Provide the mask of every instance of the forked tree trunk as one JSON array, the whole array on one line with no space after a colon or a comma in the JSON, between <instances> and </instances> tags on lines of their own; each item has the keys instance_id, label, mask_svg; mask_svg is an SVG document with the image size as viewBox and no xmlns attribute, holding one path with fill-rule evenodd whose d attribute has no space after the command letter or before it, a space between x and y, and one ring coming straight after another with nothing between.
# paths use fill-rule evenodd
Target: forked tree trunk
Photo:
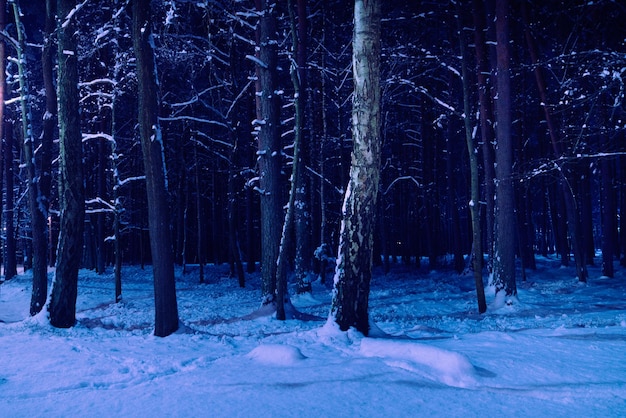
<instances>
[{"instance_id":1,"label":"forked tree trunk","mask_svg":"<svg viewBox=\"0 0 626 418\"><path fill-rule=\"evenodd\" d=\"M62 23L58 28L58 84L59 134L59 184L60 230L55 277L49 307L50 322L53 326L65 328L73 326L75 321L78 274L82 253L84 218L84 199L82 157L82 141L80 127L78 86L78 56L75 18L66 18L76 5L74 0L58 0L57 5L58 15Z\"/></svg>"},{"instance_id":2,"label":"forked tree trunk","mask_svg":"<svg viewBox=\"0 0 626 418\"><path fill-rule=\"evenodd\" d=\"M343 214L331 312L331 316L343 331L353 327L367 336L370 329L368 317L368 303L370 287L373 249L373 239L377 209L376 203L379 184L381 143L380 138L380 25L381 5L379 0L355 0L354 14L353 63L354 86L352 120L353 149L350 173L342 210Z\"/></svg>"},{"instance_id":3,"label":"forked tree trunk","mask_svg":"<svg viewBox=\"0 0 626 418\"><path fill-rule=\"evenodd\" d=\"M170 229L163 141L158 116L158 90L155 58L153 48L150 0L132 0L133 24L133 44L137 63L139 124L145 171L148 202L148 218L153 271L155 307L155 335L162 337L169 335L178 329L178 314L175 285L172 241Z\"/></svg>"}]
</instances>

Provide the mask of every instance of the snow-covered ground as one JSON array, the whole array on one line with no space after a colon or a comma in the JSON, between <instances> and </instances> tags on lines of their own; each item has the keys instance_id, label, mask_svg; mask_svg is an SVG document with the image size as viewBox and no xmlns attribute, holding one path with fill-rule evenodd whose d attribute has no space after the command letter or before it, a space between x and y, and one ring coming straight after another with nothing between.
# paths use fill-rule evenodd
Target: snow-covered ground
<instances>
[{"instance_id":1,"label":"snow-covered ground","mask_svg":"<svg viewBox=\"0 0 626 418\"><path fill-rule=\"evenodd\" d=\"M178 300L182 330L166 339L151 336L153 315L151 271L125 266L123 274L123 303L113 305L114 291L112 272L101 276L81 270L76 327L66 330L49 327L45 315L27 319L31 279L26 273L0 286L0 417L112 417L395 417L412 416L469 417L578 417L626 417L626 273L620 268L615 279L602 278L594 267L588 285L578 284L571 269L559 268L557 260L541 259L538 271L529 271L527 282L519 282L519 304L477 315L472 277L447 272L431 272L398 265L387 275L375 274L371 295L371 316L379 328L372 333L377 337L367 339L355 332L342 333L325 321L277 321L270 317L242 320L259 307L259 276L250 277L247 289L238 288L236 280L227 277L227 266L207 267L208 284L198 284L197 266L177 275ZM316 282L313 297L293 298L300 311L327 318L332 290Z\"/></svg>"}]
</instances>

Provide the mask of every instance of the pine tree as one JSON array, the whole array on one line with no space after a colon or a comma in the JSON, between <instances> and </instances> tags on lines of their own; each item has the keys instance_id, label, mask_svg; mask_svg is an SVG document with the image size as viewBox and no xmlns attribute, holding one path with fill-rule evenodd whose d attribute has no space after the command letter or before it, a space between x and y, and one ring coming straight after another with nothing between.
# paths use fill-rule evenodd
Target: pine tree
<instances>
[{"instance_id":1,"label":"pine tree","mask_svg":"<svg viewBox=\"0 0 626 418\"><path fill-rule=\"evenodd\" d=\"M173 251L169 219L163 139L158 118L158 87L153 42L150 0L132 0L133 24L133 42L137 65L139 128L144 161L148 199L148 215L155 295L155 335L162 337L169 335L178 329L178 314L175 285Z\"/></svg>"},{"instance_id":2,"label":"pine tree","mask_svg":"<svg viewBox=\"0 0 626 418\"><path fill-rule=\"evenodd\" d=\"M78 65L77 34L75 18L70 13L77 4L72 0L58 0L57 7L60 24L57 28L58 34L58 84L59 134L59 179L60 233L57 254L56 270L49 308L50 321L53 326L65 328L73 326L75 322L78 273L82 252L84 220L84 199L82 157L82 140L80 126L78 86Z\"/></svg>"}]
</instances>

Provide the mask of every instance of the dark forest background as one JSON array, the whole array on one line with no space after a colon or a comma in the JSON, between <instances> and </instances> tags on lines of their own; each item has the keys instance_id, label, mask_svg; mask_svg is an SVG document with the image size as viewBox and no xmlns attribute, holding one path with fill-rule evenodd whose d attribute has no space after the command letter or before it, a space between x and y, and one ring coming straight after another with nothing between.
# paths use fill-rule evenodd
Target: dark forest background
<instances>
[{"instance_id":1,"label":"dark forest background","mask_svg":"<svg viewBox=\"0 0 626 418\"><path fill-rule=\"evenodd\" d=\"M626 125L624 81L626 74L626 7L618 1L528 1L510 2L511 109L514 167L516 252L523 268L533 268L535 255L558 257L565 266L571 262L573 244L581 246L586 264L597 261L596 250L603 251L603 274L611 276L613 264L626 266ZM493 120L492 113L495 34L493 3L478 1L386 1L382 3L381 60L382 158L374 260L388 267L394 262L462 271L470 266L466 256L472 252L472 228L470 216L470 159L465 135L475 137L480 171L483 249L490 261L493 244ZM257 18L252 1L172 1L152 2L158 84L174 256L177 264L231 263L235 275L239 261L252 272L261 258L258 149L255 134L255 30ZM131 8L122 0L86 0L76 12L80 106L86 210L82 266L102 272L115 261L114 233L117 224L120 255L124 263L151 263L144 169L139 139L136 64L132 49ZM305 265L318 274L324 257L336 255L343 197L350 165L352 72L351 67L352 7L344 1L299 1L291 19L286 0L276 4L278 42L277 93L281 100L282 186L284 204L288 200L294 133L293 86L289 69L298 52L305 60L302 154L307 192L298 198L310 221L305 231L307 246ZM27 200L28 175L24 161L20 76L12 42L19 36L9 4L5 6L6 82L2 146L2 259L7 279L18 264L28 268L32 258L30 211ZM45 1L21 1L27 102L36 160L47 113L42 61L46 20ZM54 266L59 229L56 162L54 157L48 226L49 264ZM303 48L292 52L291 21L295 18ZM576 216L568 218L563 185L573 194ZM486 53L482 68L477 49ZM51 155L59 155L56 141Z\"/></svg>"}]
</instances>

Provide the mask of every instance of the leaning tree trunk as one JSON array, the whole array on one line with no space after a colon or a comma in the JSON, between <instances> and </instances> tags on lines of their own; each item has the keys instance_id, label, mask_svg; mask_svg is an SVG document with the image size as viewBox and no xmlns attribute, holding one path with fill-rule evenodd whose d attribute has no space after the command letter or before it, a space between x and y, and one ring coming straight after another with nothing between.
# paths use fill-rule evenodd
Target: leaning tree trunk
<instances>
[{"instance_id":1,"label":"leaning tree trunk","mask_svg":"<svg viewBox=\"0 0 626 418\"><path fill-rule=\"evenodd\" d=\"M461 7L457 7L457 27L461 56L462 60L461 64L463 95L465 139L468 151L470 166L470 197L469 208L471 219L473 255L472 260L473 272L477 294L477 301L479 313L483 313L487 310L482 272L483 266L482 225L480 215L480 182L478 160L478 146L473 138L472 129L470 118L471 111L470 102L470 87L469 72L467 66L469 58L466 51L466 41L463 35L463 27L461 19Z\"/></svg>"},{"instance_id":2,"label":"leaning tree trunk","mask_svg":"<svg viewBox=\"0 0 626 418\"><path fill-rule=\"evenodd\" d=\"M41 206L35 160L35 146L31 128L31 114L28 99L28 90L25 67L26 59L24 52L25 40L20 18L21 12L18 4L14 2L12 6L18 34L18 46L17 50L18 60L18 70L21 102L23 163L27 170L28 182L28 204L31 217L31 236L33 252L32 266L33 266L32 290L30 314L35 315L40 312L44 305L47 297L47 248L46 227L47 209Z\"/></svg>"},{"instance_id":3,"label":"leaning tree trunk","mask_svg":"<svg viewBox=\"0 0 626 418\"><path fill-rule=\"evenodd\" d=\"M80 127L78 84L77 32L74 18L68 18L58 29L58 84L59 136L59 193L60 215L60 233L57 254L56 272L49 307L50 322L53 326L65 328L73 326L75 321L78 274L83 244L84 198L82 160L82 141ZM57 0L58 16L67 16L76 5L74 0Z\"/></svg>"},{"instance_id":4,"label":"leaning tree trunk","mask_svg":"<svg viewBox=\"0 0 626 418\"><path fill-rule=\"evenodd\" d=\"M379 0L355 0L354 15L353 58L352 62L354 82L352 122L353 148L349 179L342 210L343 214L331 312L331 316L343 331L353 327L365 335L369 333L368 307L373 251L373 239L377 209L376 202L379 184L381 143L380 138L380 10L381 6Z\"/></svg>"},{"instance_id":5,"label":"leaning tree trunk","mask_svg":"<svg viewBox=\"0 0 626 418\"><path fill-rule=\"evenodd\" d=\"M496 80L497 84L497 98L495 102L496 118L496 170L495 243L493 280L496 291L496 298L503 294L509 304L510 297L515 297L517 293L515 278L515 248L516 244L515 235L515 199L513 179L513 150L511 112L511 93L510 85L508 20L509 10L509 0L496 0L497 64Z\"/></svg>"},{"instance_id":6,"label":"leaning tree trunk","mask_svg":"<svg viewBox=\"0 0 626 418\"><path fill-rule=\"evenodd\" d=\"M261 195L261 218L262 254L261 258L262 272L262 304L274 303L277 284L277 277L276 273L281 235L281 226L283 222L280 184L281 168L280 114L280 101L277 92L277 45L276 21L273 10L274 4L269 0L256 0L256 6L260 16L258 26L258 53L255 60L257 80L256 85L256 119L254 123L258 141L258 163L260 174L259 186Z\"/></svg>"},{"instance_id":7,"label":"leaning tree trunk","mask_svg":"<svg viewBox=\"0 0 626 418\"><path fill-rule=\"evenodd\" d=\"M158 116L158 91L155 56L154 57L150 0L132 0L133 24L133 43L137 64L139 129L143 154L148 202L148 219L153 270L155 309L155 335L162 337L169 335L178 329L178 314L175 284L171 233L170 229L164 155L164 146Z\"/></svg>"}]
</instances>

